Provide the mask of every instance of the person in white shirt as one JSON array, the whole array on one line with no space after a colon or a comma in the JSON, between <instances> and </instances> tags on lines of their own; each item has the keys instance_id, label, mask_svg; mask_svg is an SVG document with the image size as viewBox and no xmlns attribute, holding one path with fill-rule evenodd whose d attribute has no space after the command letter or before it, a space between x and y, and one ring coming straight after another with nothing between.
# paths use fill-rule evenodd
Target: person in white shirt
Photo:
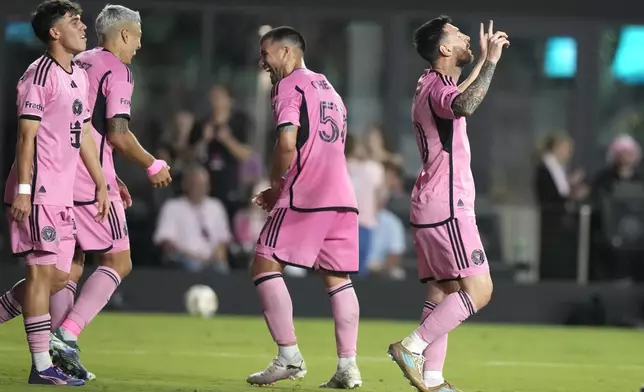
<instances>
[{"instance_id":1,"label":"person in white shirt","mask_svg":"<svg viewBox=\"0 0 644 392\"><path fill-rule=\"evenodd\" d=\"M159 216L156 231L154 235L154 243L161 247L167 259L178 264L188 271L198 272L208 268L224 273L229 272L228 257L228 245L231 239L228 216L222 202L215 198L208 196L210 190L209 175L205 168L197 165L186 169L182 184L185 195L165 201Z\"/></svg>"}]
</instances>

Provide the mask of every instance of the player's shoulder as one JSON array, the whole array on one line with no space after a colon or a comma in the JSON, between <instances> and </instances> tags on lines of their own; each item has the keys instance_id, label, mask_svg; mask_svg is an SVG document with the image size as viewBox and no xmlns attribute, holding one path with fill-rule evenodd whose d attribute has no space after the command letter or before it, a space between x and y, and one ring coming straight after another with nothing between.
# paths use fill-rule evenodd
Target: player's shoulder
<instances>
[{"instance_id":1,"label":"player's shoulder","mask_svg":"<svg viewBox=\"0 0 644 392\"><path fill-rule=\"evenodd\" d=\"M457 83L452 77L431 69L426 71L426 72L421 79L426 84L434 88L440 88L454 86L452 87L457 87Z\"/></svg>"},{"instance_id":2,"label":"player's shoulder","mask_svg":"<svg viewBox=\"0 0 644 392\"><path fill-rule=\"evenodd\" d=\"M49 77L52 71L52 68L55 64L55 60L49 56L45 55L42 55L29 65L19 80L19 84L26 84L24 83L43 86L47 85L47 81L54 79Z\"/></svg>"},{"instance_id":3,"label":"player's shoulder","mask_svg":"<svg viewBox=\"0 0 644 392\"><path fill-rule=\"evenodd\" d=\"M115 58L113 58L117 61L111 61L110 65L111 77L114 81L115 80L122 82L126 82L134 85L134 77L132 72L128 65L122 62Z\"/></svg>"}]
</instances>

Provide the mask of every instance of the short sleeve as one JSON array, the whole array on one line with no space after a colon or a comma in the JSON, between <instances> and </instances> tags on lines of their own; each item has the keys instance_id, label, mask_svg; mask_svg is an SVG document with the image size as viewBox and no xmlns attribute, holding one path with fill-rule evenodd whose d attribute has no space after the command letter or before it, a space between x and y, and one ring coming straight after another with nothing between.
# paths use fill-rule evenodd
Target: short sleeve
<instances>
[{"instance_id":1,"label":"short sleeve","mask_svg":"<svg viewBox=\"0 0 644 392\"><path fill-rule=\"evenodd\" d=\"M460 92L454 82L449 78L443 75L438 74L437 79L434 83L429 92L429 99L431 107L435 114L444 119L455 119L456 117L452 109L452 104L454 100L460 93Z\"/></svg>"},{"instance_id":2,"label":"short sleeve","mask_svg":"<svg viewBox=\"0 0 644 392\"><path fill-rule=\"evenodd\" d=\"M20 79L18 86L17 102L18 116L22 119L41 120L44 112L53 95L53 86L51 81L52 77L46 78L41 78L45 80L39 80L35 77L33 72L28 72Z\"/></svg>"},{"instance_id":3,"label":"short sleeve","mask_svg":"<svg viewBox=\"0 0 644 392\"><path fill-rule=\"evenodd\" d=\"M131 103L134 85L131 71L126 66L123 71L114 72L107 77L107 81L105 89L106 103L106 119L114 118L118 117L123 118L130 119L131 111Z\"/></svg>"},{"instance_id":4,"label":"short sleeve","mask_svg":"<svg viewBox=\"0 0 644 392\"><path fill-rule=\"evenodd\" d=\"M171 199L163 205L159 215L156 229L153 238L154 243L158 245L166 241L172 242L176 240L176 223L174 218L175 212L174 203Z\"/></svg>"},{"instance_id":5,"label":"short sleeve","mask_svg":"<svg viewBox=\"0 0 644 392\"><path fill-rule=\"evenodd\" d=\"M85 71L85 81L86 89L85 95L83 99L83 104L86 112L84 122L85 123L90 121L92 115L90 102L89 98L90 96L90 87L89 78Z\"/></svg>"},{"instance_id":6,"label":"short sleeve","mask_svg":"<svg viewBox=\"0 0 644 392\"><path fill-rule=\"evenodd\" d=\"M274 88L274 96L272 100L272 107L275 120L278 127L284 125L291 124L300 127L300 116L302 100L302 94L293 86L282 86L278 83Z\"/></svg>"}]
</instances>

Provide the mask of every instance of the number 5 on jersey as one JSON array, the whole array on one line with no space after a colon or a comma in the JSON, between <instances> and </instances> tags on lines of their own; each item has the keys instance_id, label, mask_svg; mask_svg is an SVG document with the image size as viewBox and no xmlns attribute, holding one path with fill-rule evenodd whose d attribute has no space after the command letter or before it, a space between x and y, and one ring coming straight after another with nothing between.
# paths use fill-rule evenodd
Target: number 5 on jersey
<instances>
[{"instance_id":1,"label":"number 5 on jersey","mask_svg":"<svg viewBox=\"0 0 644 392\"><path fill-rule=\"evenodd\" d=\"M319 137L325 142L330 143L334 143L340 138L342 143L345 144L346 134L346 129L347 123L346 114L341 112L337 105L332 102L326 101L320 101L320 124L327 125L331 128L329 133L323 129L319 130ZM342 125L342 131L339 125L340 121Z\"/></svg>"}]
</instances>

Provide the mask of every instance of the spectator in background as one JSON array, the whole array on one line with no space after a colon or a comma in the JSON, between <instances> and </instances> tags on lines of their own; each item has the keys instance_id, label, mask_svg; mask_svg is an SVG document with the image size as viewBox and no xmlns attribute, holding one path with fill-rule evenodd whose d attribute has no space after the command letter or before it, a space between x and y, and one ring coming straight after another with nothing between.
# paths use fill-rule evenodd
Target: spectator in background
<instances>
[{"instance_id":1,"label":"spectator in background","mask_svg":"<svg viewBox=\"0 0 644 392\"><path fill-rule=\"evenodd\" d=\"M194 115L189 110L178 110L172 117L172 118L161 126L162 132L157 150L157 156L166 161L171 166L173 174L176 177L185 167L191 163L194 157L189 143L190 137L195 121Z\"/></svg>"},{"instance_id":2,"label":"spectator in background","mask_svg":"<svg viewBox=\"0 0 644 392\"><path fill-rule=\"evenodd\" d=\"M382 187L379 192L377 224L373 231L371 250L369 255L368 268L369 272L393 279L400 280L405 279L406 275L405 271L402 266L402 260L406 248L404 227L401 219L392 212L385 208L389 200L389 190Z\"/></svg>"},{"instance_id":3,"label":"spectator in background","mask_svg":"<svg viewBox=\"0 0 644 392\"><path fill-rule=\"evenodd\" d=\"M402 156L393 152L386 147L382 127L379 125L373 124L365 129L365 144L369 157L381 163L387 163L387 162L401 165L403 162Z\"/></svg>"},{"instance_id":4,"label":"spectator in background","mask_svg":"<svg viewBox=\"0 0 644 392\"><path fill-rule=\"evenodd\" d=\"M349 134L346 140L347 167L355 192L358 204L359 214L359 255L360 275L364 275L368 274L367 265L372 242L372 233L377 224L378 203L378 193L384 185L384 170L382 164L368 156L366 150L363 145L358 144L353 136Z\"/></svg>"},{"instance_id":5,"label":"spectator in background","mask_svg":"<svg viewBox=\"0 0 644 392\"><path fill-rule=\"evenodd\" d=\"M192 272L197 272L210 268L218 272L225 273L229 272L228 257L228 245L231 239L227 214L221 202L214 198L208 196L210 186L208 173L202 166L190 166L185 172L183 180L184 195L167 201L163 206L160 213L153 243L161 247L167 260L177 264L186 270Z\"/></svg>"},{"instance_id":6,"label":"spectator in background","mask_svg":"<svg viewBox=\"0 0 644 392\"><path fill-rule=\"evenodd\" d=\"M243 193L240 182L240 169L243 163L249 160L253 155L253 151L249 145L251 133L251 122L249 117L240 111L234 110L234 101L230 88L220 85L214 85L210 92L211 111L208 116L195 124L191 133L190 142L196 153L197 160L206 167L209 173L212 186L211 191L211 196L218 198L224 205L229 217L232 218L240 205Z\"/></svg>"},{"instance_id":7,"label":"spectator in background","mask_svg":"<svg viewBox=\"0 0 644 392\"><path fill-rule=\"evenodd\" d=\"M535 186L541 217L540 275L541 279L555 279L574 280L576 275L577 224L574 201L583 199L588 194L588 189L583 182L583 172L578 171L569 177L567 167L572 157L573 151L573 141L568 135L556 133L547 137L539 164L536 169Z\"/></svg>"},{"instance_id":8,"label":"spectator in background","mask_svg":"<svg viewBox=\"0 0 644 392\"><path fill-rule=\"evenodd\" d=\"M634 232L642 232L642 214L632 213L639 210L643 201L641 192L644 188L644 177L638 168L641 158L641 148L635 139L627 135L620 135L611 142L607 154L607 166L596 175L592 182L591 199L593 203L592 230L591 277L595 280L644 280L644 254L643 249L636 249L632 243L642 243L641 235L632 239L630 244L625 244L622 237L624 233L620 231L618 222L627 219L638 223L640 228ZM615 208L616 191L620 193L628 192L626 200L618 196L622 208ZM627 185L626 190L621 186ZM621 192L617 188L622 187Z\"/></svg>"}]
</instances>

